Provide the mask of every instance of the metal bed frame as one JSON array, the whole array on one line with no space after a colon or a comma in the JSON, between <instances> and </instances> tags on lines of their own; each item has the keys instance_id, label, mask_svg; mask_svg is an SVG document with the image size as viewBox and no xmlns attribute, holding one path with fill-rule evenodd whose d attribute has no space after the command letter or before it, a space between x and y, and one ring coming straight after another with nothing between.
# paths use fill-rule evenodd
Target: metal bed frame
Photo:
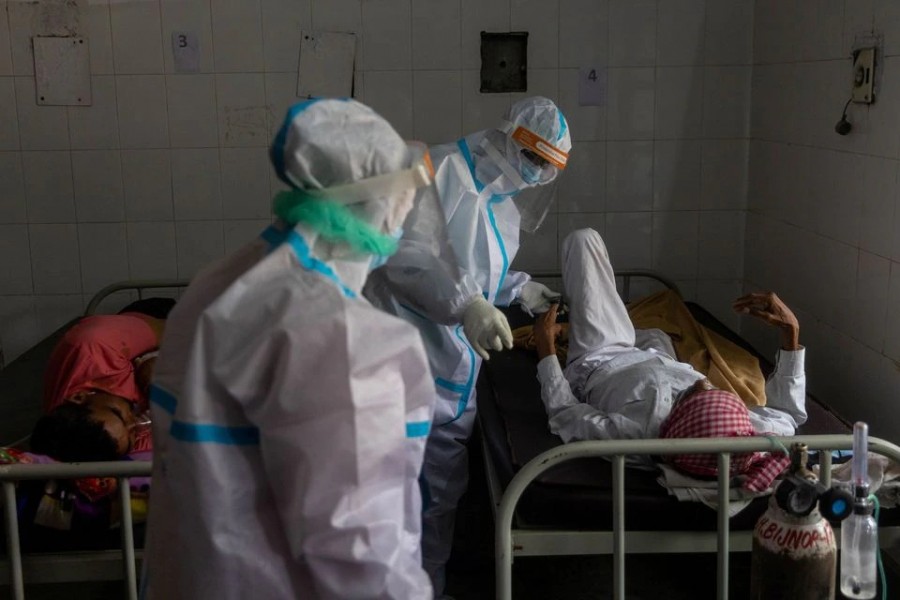
<instances>
[{"instance_id":1,"label":"metal bed frame","mask_svg":"<svg viewBox=\"0 0 900 600\"><path fill-rule=\"evenodd\" d=\"M152 462L111 461L90 463L24 464L0 465L0 484L3 492L4 522L7 539L7 555L0 565L0 579L8 579L13 600L24 600L24 582L43 583L114 580L123 577L125 582L125 595L130 600L137 600L137 563L143 556L142 550L135 551L129 477L150 477ZM20 546L15 487L17 481L49 479L72 479L84 477L113 477L117 478L119 499L121 503L121 550L77 551L37 554L23 557ZM136 280L115 283L105 287L95 294L86 307L84 316L94 315L104 299L115 292L136 289L139 299L143 299L145 290L151 289L187 287L188 282L184 280Z\"/></svg>"},{"instance_id":2,"label":"metal bed frame","mask_svg":"<svg viewBox=\"0 0 900 600\"><path fill-rule=\"evenodd\" d=\"M486 466L496 525L496 598L507 600L512 597L511 569L514 556L613 554L615 599L624 599L625 553L718 551L717 598L728 599L728 554L731 549L749 551L751 532L729 532L727 480L731 453L772 450L773 442L768 438L720 439L591 441L570 443L543 453L526 464L503 491L489 458L490 450L485 446ZM8 551L5 563L0 563L0 578L8 577L14 600L24 600L24 581L39 583L117 579L117 574L125 579L128 600L137 600L137 564L143 552L134 548L128 478L150 476L151 463L129 462L103 462L86 464L0 465L0 470ZM122 510L121 551L51 553L23 557L20 551L15 496L15 482L24 480L89 477L117 477ZM624 532L625 501L624 484L626 454L659 454L718 452L719 470L718 532ZM543 472L565 461L589 456L611 457L614 467L614 531L544 531L513 528L516 504L528 485ZM830 484L831 450L850 449L852 445L852 435L776 437L784 446L799 441L821 452L823 483ZM145 289L185 287L188 282L181 280L148 280L111 284L96 294L85 310L86 315L94 314L104 298L115 292L136 289L141 299ZM677 291L674 283L651 272L634 270L616 273L624 278L622 297L630 298L630 278L634 276L650 277ZM878 438L870 438L870 449L900 463L900 447ZM900 528L881 528L882 547L900 539ZM535 273L536 278L559 277L558 273Z\"/></svg>"},{"instance_id":3,"label":"metal bed frame","mask_svg":"<svg viewBox=\"0 0 900 600\"><path fill-rule=\"evenodd\" d=\"M485 468L495 521L495 567L496 599L512 600L512 565L515 556L588 555L613 555L613 595L616 600L625 600L625 553L672 553L717 552L717 599L728 599L729 573L729 551L747 551L751 549L752 531L731 532L728 514L730 460L733 453L780 450L796 442L805 443L809 450L820 450L822 481L827 487L831 482L831 451L852 449L852 434L779 437L622 440L583 441L564 444L544 452L526 463L515 475L504 490L497 471L492 462L490 448L482 437ZM716 531L625 531L625 457L629 455L668 455L712 452L718 455L718 502ZM514 527L515 513L518 501L529 485L544 472L564 462L585 457L606 457L613 463L613 531L541 530ZM649 270L616 271L616 277L623 279L620 294L627 303L631 297L631 279L636 276L652 279L678 292L675 282ZM869 449L900 463L900 447L879 438L869 437ZM881 547L887 547L900 541L900 527L883 527L879 529ZM534 278L560 278L559 272L533 273Z\"/></svg>"},{"instance_id":4,"label":"metal bed frame","mask_svg":"<svg viewBox=\"0 0 900 600\"><path fill-rule=\"evenodd\" d=\"M680 290L675 282L659 273L646 269L628 269L624 270L615 270L615 277L622 279L622 287L620 291L620 295L624 302L628 303L631 299L631 279L640 277L658 282L667 288L675 291L681 296ZM530 273L532 279L562 279L562 274L558 271L545 271L543 272L534 272Z\"/></svg>"},{"instance_id":5,"label":"metal bed frame","mask_svg":"<svg viewBox=\"0 0 900 600\"><path fill-rule=\"evenodd\" d=\"M512 600L512 564L515 556L579 555L584 554L613 554L613 589L616 600L625 600L625 553L658 553L717 552L717 599L728 599L729 572L728 555L730 551L750 551L752 531L730 532L728 515L730 458L732 453L771 451L780 444L805 443L810 450L820 450L822 482L830 486L831 451L852 449L852 434L783 437L679 439L615 440L572 442L544 452L523 466L503 491L489 457L490 449L485 445L485 460L495 519L495 553L496 597L500 600ZM718 503L716 532L669 531L625 531L625 456L639 454L669 455L684 453L718 453ZM610 457L613 464L613 531L586 531L517 529L513 527L516 506L525 489L543 472L563 462L581 457ZM900 447L879 438L869 438L869 450L900 463ZM900 527L880 527L880 546L889 547L900 539Z\"/></svg>"},{"instance_id":6,"label":"metal bed frame","mask_svg":"<svg viewBox=\"0 0 900 600\"><path fill-rule=\"evenodd\" d=\"M24 600L24 567L28 566L29 580L46 582L57 580L39 572L51 565L59 565L75 560L81 569L88 563L108 563L114 551L63 553L33 556L33 560L23 560L19 545L18 518L16 509L15 486L16 481L50 479L68 479L86 477L116 477L121 505L121 534L122 542L121 559L128 600L137 600L136 555L134 544L129 477L145 477L150 475L152 466L150 462L124 462L114 461L85 464L13 464L0 466L0 482L3 488L4 519L6 526L10 583L14 600ZM109 577L109 569L99 567L82 574L88 580Z\"/></svg>"}]
</instances>

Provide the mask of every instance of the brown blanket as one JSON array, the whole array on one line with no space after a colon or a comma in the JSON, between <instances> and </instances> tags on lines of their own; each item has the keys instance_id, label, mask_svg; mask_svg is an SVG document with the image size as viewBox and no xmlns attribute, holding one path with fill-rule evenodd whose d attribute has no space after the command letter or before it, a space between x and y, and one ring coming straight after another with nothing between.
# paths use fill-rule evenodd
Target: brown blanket
<instances>
[{"instance_id":1,"label":"brown blanket","mask_svg":"<svg viewBox=\"0 0 900 600\"><path fill-rule=\"evenodd\" d=\"M742 348L700 324L695 320L679 295L672 290L663 290L632 303L629 307L629 313L636 329L658 328L670 336L675 348L678 360L691 364L699 372L704 373L717 388L734 392L749 406L765 406L765 380L756 357ZM534 350L533 327L529 325L513 330L514 346ZM562 364L566 361L568 325L565 323L557 346L557 354Z\"/></svg>"}]
</instances>

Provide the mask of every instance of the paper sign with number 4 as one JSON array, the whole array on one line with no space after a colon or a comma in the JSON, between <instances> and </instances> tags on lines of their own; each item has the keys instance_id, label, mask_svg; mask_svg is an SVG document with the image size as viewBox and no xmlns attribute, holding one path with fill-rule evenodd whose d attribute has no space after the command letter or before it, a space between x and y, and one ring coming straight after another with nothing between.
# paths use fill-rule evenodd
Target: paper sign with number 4
<instances>
[{"instance_id":1,"label":"paper sign with number 4","mask_svg":"<svg viewBox=\"0 0 900 600\"><path fill-rule=\"evenodd\" d=\"M578 89L580 106L605 106L606 100L607 72L605 68L589 67L579 69L579 80Z\"/></svg>"}]
</instances>

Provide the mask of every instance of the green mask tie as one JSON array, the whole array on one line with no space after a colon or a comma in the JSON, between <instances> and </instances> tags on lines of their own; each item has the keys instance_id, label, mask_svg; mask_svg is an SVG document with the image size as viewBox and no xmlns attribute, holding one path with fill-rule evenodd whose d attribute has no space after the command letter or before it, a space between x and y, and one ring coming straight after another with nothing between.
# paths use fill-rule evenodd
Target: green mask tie
<instances>
[{"instance_id":1,"label":"green mask tie","mask_svg":"<svg viewBox=\"0 0 900 600\"><path fill-rule=\"evenodd\" d=\"M354 216L346 206L330 200L310 196L301 190L286 190L278 193L274 200L274 211L277 216L292 226L302 222L330 242L343 242L359 253L389 256L397 251L397 241L389 235L383 234L367 223Z\"/></svg>"}]
</instances>

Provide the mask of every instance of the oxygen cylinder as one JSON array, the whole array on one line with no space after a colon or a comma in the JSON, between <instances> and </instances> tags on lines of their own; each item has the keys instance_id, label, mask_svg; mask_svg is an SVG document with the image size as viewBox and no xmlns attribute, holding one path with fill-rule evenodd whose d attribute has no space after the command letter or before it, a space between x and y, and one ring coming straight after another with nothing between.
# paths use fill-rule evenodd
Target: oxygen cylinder
<instances>
[{"instance_id":1,"label":"oxygen cylinder","mask_svg":"<svg viewBox=\"0 0 900 600\"><path fill-rule=\"evenodd\" d=\"M821 493L818 482L813 473L807 469L806 445L796 444L791 449L791 470L769 501L768 509L757 522L753 532L751 564L751 599L756 600L831 600L835 599L836 565L836 546L833 529L817 508Z\"/></svg>"},{"instance_id":2,"label":"oxygen cylinder","mask_svg":"<svg viewBox=\"0 0 900 600\"><path fill-rule=\"evenodd\" d=\"M835 596L836 562L836 546L832 527L821 515L817 509L804 516L795 516L778 507L773 496L766 512L760 517L753 532L751 566L751 599L756 600L833 600Z\"/></svg>"}]
</instances>

